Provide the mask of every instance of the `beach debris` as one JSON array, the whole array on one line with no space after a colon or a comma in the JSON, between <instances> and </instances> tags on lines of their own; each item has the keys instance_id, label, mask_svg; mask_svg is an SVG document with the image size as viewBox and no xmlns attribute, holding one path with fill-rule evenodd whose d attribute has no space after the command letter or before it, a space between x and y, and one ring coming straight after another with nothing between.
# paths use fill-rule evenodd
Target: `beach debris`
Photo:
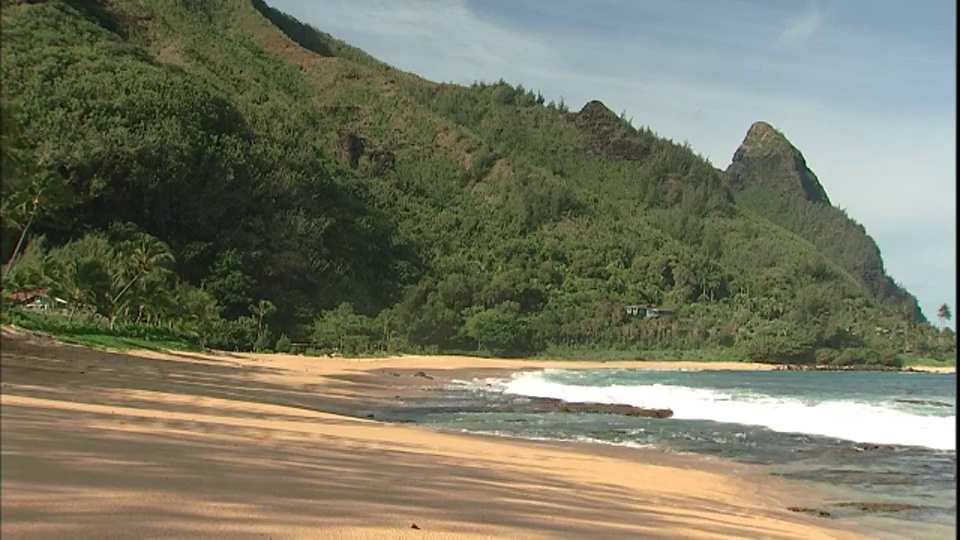
<instances>
[{"instance_id":1,"label":"beach debris","mask_svg":"<svg viewBox=\"0 0 960 540\"><path fill-rule=\"evenodd\" d=\"M428 375L424 372L423 371L419 371L412 376L416 377L423 378L430 380L434 380L434 377Z\"/></svg>"},{"instance_id":2,"label":"beach debris","mask_svg":"<svg viewBox=\"0 0 960 540\"><path fill-rule=\"evenodd\" d=\"M787 509L792 512L802 513L818 517L827 518L832 517L830 512L814 508L800 507L788 507Z\"/></svg>"},{"instance_id":3,"label":"beach debris","mask_svg":"<svg viewBox=\"0 0 960 540\"><path fill-rule=\"evenodd\" d=\"M420 530L420 527L415 523L414 522L411 526L411 529Z\"/></svg>"}]
</instances>

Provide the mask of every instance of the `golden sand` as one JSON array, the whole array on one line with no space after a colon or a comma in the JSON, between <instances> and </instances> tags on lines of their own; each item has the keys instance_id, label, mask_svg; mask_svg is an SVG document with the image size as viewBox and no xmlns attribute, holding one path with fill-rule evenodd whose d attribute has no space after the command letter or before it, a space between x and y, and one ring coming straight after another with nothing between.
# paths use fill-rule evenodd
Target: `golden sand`
<instances>
[{"instance_id":1,"label":"golden sand","mask_svg":"<svg viewBox=\"0 0 960 540\"><path fill-rule=\"evenodd\" d=\"M708 363L591 363L410 356L379 359L349 359L250 354L110 353L4 332L2 362L2 537L7 538L405 538L428 539L463 538L859 538L827 521L786 511L785 507L796 503L793 484L753 474L744 466L680 456L650 462L639 459L650 454L584 445L512 440L437 431L326 413L325 404L347 402L369 392L391 393L388 375L382 384L353 383L343 376L368 374L374 370L412 370L641 367L649 368L768 369L759 365Z\"/></svg>"}]
</instances>

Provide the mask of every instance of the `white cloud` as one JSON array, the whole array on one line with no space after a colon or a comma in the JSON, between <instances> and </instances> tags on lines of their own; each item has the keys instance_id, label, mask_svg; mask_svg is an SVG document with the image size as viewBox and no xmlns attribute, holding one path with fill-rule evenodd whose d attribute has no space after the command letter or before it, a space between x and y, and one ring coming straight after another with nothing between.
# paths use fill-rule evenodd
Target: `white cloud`
<instances>
[{"instance_id":1,"label":"white cloud","mask_svg":"<svg viewBox=\"0 0 960 540\"><path fill-rule=\"evenodd\" d=\"M476 80L490 80L519 75L518 66L541 65L553 63L553 51L539 39L504 28L484 19L470 10L464 0L371 0L359 3L352 0L327 0L320 2L282 0L270 2L274 6L339 38L365 49L381 60L432 80L470 83Z\"/></svg>"},{"instance_id":2,"label":"white cloud","mask_svg":"<svg viewBox=\"0 0 960 540\"><path fill-rule=\"evenodd\" d=\"M805 11L799 16L788 22L788 23L778 36L777 43L780 47L793 45L804 42L812 37L818 30L822 23L822 12L818 5L814 3L809 3Z\"/></svg>"}]
</instances>

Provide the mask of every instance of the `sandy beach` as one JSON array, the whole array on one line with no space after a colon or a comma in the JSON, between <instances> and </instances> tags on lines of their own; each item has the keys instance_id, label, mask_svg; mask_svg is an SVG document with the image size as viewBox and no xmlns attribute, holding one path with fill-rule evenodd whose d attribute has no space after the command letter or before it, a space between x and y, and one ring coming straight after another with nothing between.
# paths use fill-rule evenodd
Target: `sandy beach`
<instances>
[{"instance_id":1,"label":"sandy beach","mask_svg":"<svg viewBox=\"0 0 960 540\"><path fill-rule=\"evenodd\" d=\"M4 538L692 538L862 538L837 524L786 510L807 503L808 493L788 480L766 478L739 464L592 445L523 441L437 431L342 414L396 398L410 385L439 381L444 371L476 372L556 367L770 369L765 365L682 362L593 363L408 356L378 359L351 359L247 354L119 353L91 350L5 330L2 345L2 534ZM420 370L435 376L432 380L412 375Z\"/></svg>"}]
</instances>

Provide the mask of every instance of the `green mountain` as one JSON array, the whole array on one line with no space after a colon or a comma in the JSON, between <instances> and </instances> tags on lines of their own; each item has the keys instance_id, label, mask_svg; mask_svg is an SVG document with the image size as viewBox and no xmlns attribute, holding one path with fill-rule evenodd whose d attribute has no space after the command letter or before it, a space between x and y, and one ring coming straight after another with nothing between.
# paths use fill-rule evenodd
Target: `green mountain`
<instances>
[{"instance_id":1,"label":"green mountain","mask_svg":"<svg viewBox=\"0 0 960 540\"><path fill-rule=\"evenodd\" d=\"M272 347L280 334L315 348L362 352L377 350L484 350L499 354L709 350L758 358L832 361L893 360L902 352L930 353L942 345L935 330L920 318L915 301L885 275L876 246L844 213L830 207L822 188L785 140L758 124L726 174L690 149L632 125L596 100L575 112L530 90L501 81L463 86L434 83L395 69L256 0L5 1L0 52L5 148L4 215L5 259L25 227L29 245L7 269L6 291L45 286L94 309L111 324L129 321L179 328L210 346L241 349ZM627 316L625 305L650 304L673 310L676 315L649 319ZM785 222L763 205L771 200L797 218Z\"/></svg>"},{"instance_id":2,"label":"green mountain","mask_svg":"<svg viewBox=\"0 0 960 540\"><path fill-rule=\"evenodd\" d=\"M917 320L925 320L914 297L897 284L886 274L878 247L862 226L851 218L842 210L833 206L815 174L809 169L801 153L779 132L765 122L756 122L749 130L726 172L726 182L739 205L746 207L814 244L819 251L860 282L871 299L895 309Z\"/></svg>"}]
</instances>

